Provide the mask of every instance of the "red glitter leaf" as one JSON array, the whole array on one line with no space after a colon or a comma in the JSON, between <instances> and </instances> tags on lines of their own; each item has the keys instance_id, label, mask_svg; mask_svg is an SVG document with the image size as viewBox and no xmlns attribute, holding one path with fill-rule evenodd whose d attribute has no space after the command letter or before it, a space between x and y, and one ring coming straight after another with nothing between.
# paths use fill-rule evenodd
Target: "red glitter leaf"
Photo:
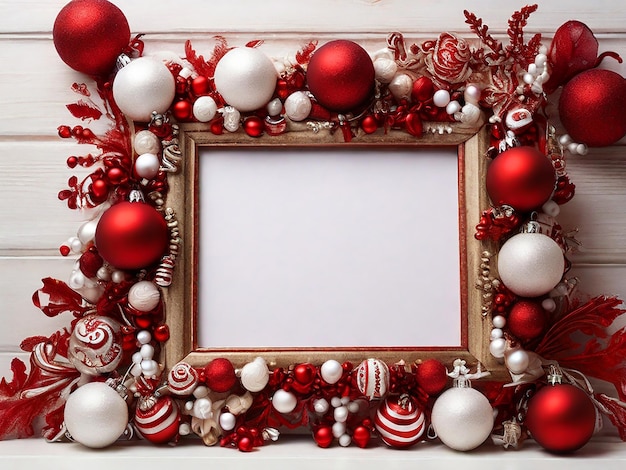
<instances>
[{"instance_id":1,"label":"red glitter leaf","mask_svg":"<svg viewBox=\"0 0 626 470\"><path fill-rule=\"evenodd\" d=\"M42 280L44 286L33 294L32 298L33 304L49 317L54 317L62 313L69 311L75 315L84 313L87 309L83 304L82 297L68 286L65 282L51 278L46 278Z\"/></svg>"},{"instance_id":2,"label":"red glitter leaf","mask_svg":"<svg viewBox=\"0 0 626 470\"><path fill-rule=\"evenodd\" d=\"M73 116L82 120L98 120L102 116L102 112L97 108L82 100L79 100L77 103L65 105Z\"/></svg>"}]
</instances>

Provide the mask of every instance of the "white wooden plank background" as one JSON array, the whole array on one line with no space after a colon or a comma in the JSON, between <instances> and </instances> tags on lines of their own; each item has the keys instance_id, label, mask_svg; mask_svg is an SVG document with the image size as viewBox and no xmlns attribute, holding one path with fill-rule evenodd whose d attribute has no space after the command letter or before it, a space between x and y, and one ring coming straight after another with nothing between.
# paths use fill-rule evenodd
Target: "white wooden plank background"
<instances>
[{"instance_id":1,"label":"white wooden plank background","mask_svg":"<svg viewBox=\"0 0 626 470\"><path fill-rule=\"evenodd\" d=\"M57 138L57 125L76 123L64 107L75 99L69 88L74 81L85 81L85 77L67 68L56 55L52 41L52 24L66 0L0 0L0 144L0 375L7 375L9 359L19 353L19 343L25 336L49 333L65 325L70 319L48 319L31 305L31 295L40 285L40 278L49 276L67 278L73 262L58 255L58 246L75 233L82 216L66 208L55 196L75 170L66 169L65 160L71 154L84 152L84 147ZM500 0L434 2L407 0L317 0L313 2L282 0L231 0L226 2L145 0L116 0L116 4L125 12L133 33L145 33L146 51L171 50L182 56L184 40L191 39L200 52L214 34L225 34L232 44L242 44L250 38L266 39L268 50L284 53L292 52L309 38L327 39L343 35L382 48L386 33L399 30L409 37L434 37L443 30L455 31L470 36L462 12L467 9L482 17L494 33L504 33L509 15L524 4ZM626 212L626 149L623 141L611 148L594 149L586 156L569 159L569 171L577 187L577 197L563 208L560 220L565 228L580 228L578 239L584 244L581 252L575 259L574 272L581 278L584 290L592 294L616 294L626 299ZM566 20L579 19L591 27L600 38L600 51L615 50L626 58L626 8L621 0L553 0L539 2L540 8L531 18L526 32L542 32L548 45L550 35ZM626 75L626 67L609 60L603 65Z\"/></svg>"}]
</instances>

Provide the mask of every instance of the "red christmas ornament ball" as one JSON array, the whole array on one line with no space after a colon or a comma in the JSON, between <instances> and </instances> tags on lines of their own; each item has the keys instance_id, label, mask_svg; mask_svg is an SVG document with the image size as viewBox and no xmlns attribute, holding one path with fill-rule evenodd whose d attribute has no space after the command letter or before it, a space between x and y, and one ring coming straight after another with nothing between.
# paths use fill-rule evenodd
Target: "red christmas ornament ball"
<instances>
[{"instance_id":1,"label":"red christmas ornament ball","mask_svg":"<svg viewBox=\"0 0 626 470\"><path fill-rule=\"evenodd\" d=\"M486 188L493 204L497 206L508 205L521 212L526 212L536 209L549 200L555 187L556 181L555 171L549 159L534 147L522 146L508 149L494 158L488 168L486 178Z\"/></svg>"},{"instance_id":2,"label":"red christmas ornament ball","mask_svg":"<svg viewBox=\"0 0 626 470\"><path fill-rule=\"evenodd\" d=\"M529 300L521 300L513 305L509 313L507 321L507 325L510 331L514 336L523 341L528 341L536 338L543 333L547 324L546 312L541 305L537 302Z\"/></svg>"},{"instance_id":3,"label":"red christmas ornament ball","mask_svg":"<svg viewBox=\"0 0 626 470\"><path fill-rule=\"evenodd\" d=\"M381 404L377 410L374 423L380 437L383 442L389 446L395 448L408 448L419 441L426 427L425 420L425 414L418 406L415 400L406 395L399 397L385 399Z\"/></svg>"},{"instance_id":4,"label":"red christmas ornament ball","mask_svg":"<svg viewBox=\"0 0 626 470\"><path fill-rule=\"evenodd\" d=\"M334 437L333 438L332 428L329 426L321 426L314 431L313 436L316 443L319 447L324 448L328 448L332 444Z\"/></svg>"},{"instance_id":5,"label":"red christmas ornament ball","mask_svg":"<svg viewBox=\"0 0 626 470\"><path fill-rule=\"evenodd\" d=\"M72 0L57 15L53 28L53 39L55 47L61 59L74 70L94 76L102 76L112 71L117 58L130 43L130 29L126 18L119 8L106 0Z\"/></svg>"},{"instance_id":6,"label":"red christmas ornament ball","mask_svg":"<svg viewBox=\"0 0 626 470\"><path fill-rule=\"evenodd\" d=\"M154 444L165 444L175 440L178 435L179 425L181 414L177 404L170 396L162 396L158 398L155 398L153 403L149 401L140 402L140 405L136 408L134 421L136 429L145 439Z\"/></svg>"},{"instance_id":7,"label":"red christmas ornament ball","mask_svg":"<svg viewBox=\"0 0 626 470\"><path fill-rule=\"evenodd\" d=\"M590 69L575 76L564 86L559 101L559 110L561 121L568 133L575 142L582 143L592 147L608 146L620 140L626 133L626 86L626 80L616 72L602 69Z\"/></svg>"},{"instance_id":8,"label":"red christmas ornament ball","mask_svg":"<svg viewBox=\"0 0 626 470\"><path fill-rule=\"evenodd\" d=\"M95 244L101 257L113 266L119 269L135 270L147 267L158 261L164 253L169 243L169 231L163 216L150 205L139 202L121 202L111 207L103 213L96 228L95 237Z\"/></svg>"},{"instance_id":9,"label":"red christmas ornament ball","mask_svg":"<svg viewBox=\"0 0 626 470\"><path fill-rule=\"evenodd\" d=\"M356 109L362 105L373 95L375 79L375 73L373 63L369 55L360 45L348 40L336 40L327 43L318 49L312 56L308 65L306 77L309 90L321 105L336 112L347 112Z\"/></svg>"},{"instance_id":10,"label":"red christmas ornament ball","mask_svg":"<svg viewBox=\"0 0 626 470\"><path fill-rule=\"evenodd\" d=\"M434 395L438 394L446 387L448 380L447 371L445 365L436 359L427 359L419 365L415 374L417 383L424 391L430 395Z\"/></svg>"},{"instance_id":11,"label":"red christmas ornament ball","mask_svg":"<svg viewBox=\"0 0 626 470\"><path fill-rule=\"evenodd\" d=\"M237 379L235 374L235 370L231 362L225 358L216 358L205 366L205 380L208 387L212 390L219 393L230 391L235 386Z\"/></svg>"},{"instance_id":12,"label":"red christmas ornament ball","mask_svg":"<svg viewBox=\"0 0 626 470\"><path fill-rule=\"evenodd\" d=\"M596 410L591 400L584 391L570 384L562 384L553 386L547 386L538 391L530 400L525 422L531 435L537 443L547 450L558 453L572 452L584 446L591 438L595 430L596 418Z\"/></svg>"}]
</instances>

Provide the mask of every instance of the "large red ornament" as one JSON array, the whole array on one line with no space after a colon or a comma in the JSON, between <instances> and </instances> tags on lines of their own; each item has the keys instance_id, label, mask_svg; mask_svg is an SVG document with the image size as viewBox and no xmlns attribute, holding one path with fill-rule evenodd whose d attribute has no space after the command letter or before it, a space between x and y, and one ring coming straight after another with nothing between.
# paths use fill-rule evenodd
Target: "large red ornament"
<instances>
[{"instance_id":1,"label":"large red ornament","mask_svg":"<svg viewBox=\"0 0 626 470\"><path fill-rule=\"evenodd\" d=\"M509 313L507 321L507 325L511 333L517 338L523 341L528 341L536 338L543 333L547 324L547 316L545 311L538 301L527 300L523 300L514 304Z\"/></svg>"},{"instance_id":2,"label":"large red ornament","mask_svg":"<svg viewBox=\"0 0 626 470\"><path fill-rule=\"evenodd\" d=\"M486 178L486 188L493 204L497 206L508 205L520 212L527 212L538 208L548 201L556 185L556 177L554 169L549 159L535 148L528 146L511 148L500 154L493 160L488 168Z\"/></svg>"},{"instance_id":3,"label":"large red ornament","mask_svg":"<svg viewBox=\"0 0 626 470\"><path fill-rule=\"evenodd\" d=\"M327 43L318 49L313 55L308 65L306 78L309 89L319 103L326 108L339 112L345 112L356 110L366 102L373 95L375 79L374 67L370 55L359 45L349 40L336 40Z\"/></svg>"},{"instance_id":4,"label":"large red ornament","mask_svg":"<svg viewBox=\"0 0 626 470\"><path fill-rule=\"evenodd\" d=\"M94 76L100 76L105 75L112 71L117 58L130 43L130 29L126 18L119 8L106 0L72 0L59 13L55 21L53 29L53 41L60 58L74 70Z\"/></svg>"},{"instance_id":5,"label":"large red ornament","mask_svg":"<svg viewBox=\"0 0 626 470\"><path fill-rule=\"evenodd\" d=\"M611 145L626 135L626 80L616 72L600 69L592 69L581 73L572 78L563 88L559 103L559 112L562 123L574 142L583 143L592 147L598 147Z\"/></svg>"},{"instance_id":6,"label":"large red ornament","mask_svg":"<svg viewBox=\"0 0 626 470\"><path fill-rule=\"evenodd\" d=\"M525 421L527 428L536 442L547 450L559 453L572 452L584 446L591 438L594 432L596 423L596 409L588 396L583 390L569 384L542 387L530 400Z\"/></svg>"},{"instance_id":7,"label":"large red ornament","mask_svg":"<svg viewBox=\"0 0 626 470\"><path fill-rule=\"evenodd\" d=\"M388 398L383 401L377 411L375 419L375 427L381 439L389 446L395 448L407 448L419 441L425 429L425 416L423 411L418 407L416 401L406 395L400 397Z\"/></svg>"},{"instance_id":8,"label":"large red ornament","mask_svg":"<svg viewBox=\"0 0 626 470\"><path fill-rule=\"evenodd\" d=\"M163 216L150 205L139 202L121 202L108 209L101 217L98 223L95 234L95 243L101 257L115 267L121 269L133 270L147 267L158 261L164 253L169 243L169 231Z\"/></svg>"}]
</instances>

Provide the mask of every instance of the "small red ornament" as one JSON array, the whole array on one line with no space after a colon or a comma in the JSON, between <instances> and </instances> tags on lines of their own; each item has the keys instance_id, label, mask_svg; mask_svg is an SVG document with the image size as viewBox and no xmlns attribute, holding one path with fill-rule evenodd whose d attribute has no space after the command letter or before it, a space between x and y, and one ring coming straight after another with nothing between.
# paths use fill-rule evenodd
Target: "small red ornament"
<instances>
[{"instance_id":1,"label":"small red ornament","mask_svg":"<svg viewBox=\"0 0 626 470\"><path fill-rule=\"evenodd\" d=\"M358 447L363 448L367 447L370 441L371 437L371 430L364 426L358 426L353 430L352 440Z\"/></svg>"},{"instance_id":2,"label":"small red ornament","mask_svg":"<svg viewBox=\"0 0 626 470\"><path fill-rule=\"evenodd\" d=\"M189 101L185 100L180 100L173 105L171 109L174 116L177 120L182 121L187 121L191 119L193 115L193 105Z\"/></svg>"},{"instance_id":3,"label":"small red ornament","mask_svg":"<svg viewBox=\"0 0 626 470\"><path fill-rule=\"evenodd\" d=\"M524 341L528 341L536 338L543 333L547 324L547 319L546 312L543 308L540 303L530 300L521 300L513 305L509 313L507 324L510 332L518 339Z\"/></svg>"},{"instance_id":4,"label":"small red ornament","mask_svg":"<svg viewBox=\"0 0 626 470\"><path fill-rule=\"evenodd\" d=\"M103 266L103 261L101 257L98 253L94 251L89 250L84 252L79 259L79 264L81 272L88 278L92 278L96 277L97 271Z\"/></svg>"},{"instance_id":5,"label":"small red ornament","mask_svg":"<svg viewBox=\"0 0 626 470\"><path fill-rule=\"evenodd\" d=\"M295 383L293 384L296 391L305 393L310 387L313 383L316 377L317 371L315 367L312 364L306 363L295 365L294 371L294 375Z\"/></svg>"},{"instance_id":6,"label":"small red ornament","mask_svg":"<svg viewBox=\"0 0 626 470\"><path fill-rule=\"evenodd\" d=\"M239 439L237 445L239 451L244 452L250 452L254 450L254 441L250 437L244 436Z\"/></svg>"},{"instance_id":7,"label":"small red ornament","mask_svg":"<svg viewBox=\"0 0 626 470\"><path fill-rule=\"evenodd\" d=\"M265 127L264 120L257 116L252 116L246 119L243 123L243 127L245 131L249 136L254 137L259 137L263 134Z\"/></svg>"},{"instance_id":8,"label":"small red ornament","mask_svg":"<svg viewBox=\"0 0 626 470\"><path fill-rule=\"evenodd\" d=\"M180 411L175 401L170 396L162 396L158 398L150 397L142 399L136 409L135 416L135 426L138 432L147 440L155 444L165 444L172 441L178 436L178 432L180 419Z\"/></svg>"},{"instance_id":9,"label":"small red ornament","mask_svg":"<svg viewBox=\"0 0 626 470\"><path fill-rule=\"evenodd\" d=\"M556 177L554 169L549 159L535 148L527 146L509 148L494 158L488 168L486 178L486 188L493 204L497 206L508 205L520 212L527 212L538 208L548 201L556 185Z\"/></svg>"},{"instance_id":10,"label":"small red ornament","mask_svg":"<svg viewBox=\"0 0 626 470\"><path fill-rule=\"evenodd\" d=\"M235 386L237 379L235 374L235 370L231 362L225 358L216 358L209 363L205 368L206 385L212 390L219 393L229 391Z\"/></svg>"},{"instance_id":11,"label":"small red ornament","mask_svg":"<svg viewBox=\"0 0 626 470\"><path fill-rule=\"evenodd\" d=\"M102 76L112 71L117 58L130 43L130 28L126 18L119 8L106 0L72 0L58 14L53 27L53 41L60 58L71 68L80 72L95 76Z\"/></svg>"},{"instance_id":12,"label":"small red ornament","mask_svg":"<svg viewBox=\"0 0 626 470\"><path fill-rule=\"evenodd\" d=\"M321 426L314 431L314 439L318 446L322 448L328 448L332 444L334 437L333 438L332 428L329 426Z\"/></svg>"},{"instance_id":13,"label":"small red ornament","mask_svg":"<svg viewBox=\"0 0 626 470\"><path fill-rule=\"evenodd\" d=\"M587 394L579 388L569 384L558 384L554 386L547 386L538 391L531 399L529 403L525 423L531 435L539 445L550 451L560 453L572 452L584 446L591 438L594 432L596 423L596 409Z\"/></svg>"},{"instance_id":14,"label":"small red ornament","mask_svg":"<svg viewBox=\"0 0 626 470\"><path fill-rule=\"evenodd\" d=\"M562 123L574 142L583 143L592 147L598 147L611 145L621 139L626 133L626 80L616 72L600 69L591 69L577 75L564 86L559 101L559 112Z\"/></svg>"},{"instance_id":15,"label":"small red ornament","mask_svg":"<svg viewBox=\"0 0 626 470\"><path fill-rule=\"evenodd\" d=\"M360 45L348 40L336 40L327 43L314 52L308 65L306 78L309 89L319 103L326 108L339 112L346 112L357 109L362 105L373 95L375 79L375 73L372 61L368 53Z\"/></svg>"},{"instance_id":16,"label":"small red ornament","mask_svg":"<svg viewBox=\"0 0 626 470\"><path fill-rule=\"evenodd\" d=\"M445 388L448 382L448 377L445 365L436 359L427 359L419 365L415 374L417 383L424 391L430 395L437 395Z\"/></svg>"},{"instance_id":17,"label":"small red ornament","mask_svg":"<svg viewBox=\"0 0 626 470\"><path fill-rule=\"evenodd\" d=\"M165 251L169 242L169 231L163 216L150 205L139 202L121 202L108 209L101 217L98 223L95 234L95 243L100 255L105 260L116 268L132 270L144 268L158 261Z\"/></svg>"},{"instance_id":18,"label":"small red ornament","mask_svg":"<svg viewBox=\"0 0 626 470\"><path fill-rule=\"evenodd\" d=\"M434 90L434 85L432 80L428 77L422 76L415 80L413 83L411 94L411 99L415 102L425 102L433 98Z\"/></svg>"},{"instance_id":19,"label":"small red ornament","mask_svg":"<svg viewBox=\"0 0 626 470\"><path fill-rule=\"evenodd\" d=\"M393 448L408 448L420 440L426 426L424 412L418 407L416 402L409 395L404 395L393 399L387 398L382 402L377 411L375 419L375 427L384 443Z\"/></svg>"},{"instance_id":20,"label":"small red ornament","mask_svg":"<svg viewBox=\"0 0 626 470\"><path fill-rule=\"evenodd\" d=\"M378 129L378 125L375 118L373 116L369 115L365 117L364 117L362 121L361 122L361 127L366 134L370 134L374 133Z\"/></svg>"}]
</instances>

